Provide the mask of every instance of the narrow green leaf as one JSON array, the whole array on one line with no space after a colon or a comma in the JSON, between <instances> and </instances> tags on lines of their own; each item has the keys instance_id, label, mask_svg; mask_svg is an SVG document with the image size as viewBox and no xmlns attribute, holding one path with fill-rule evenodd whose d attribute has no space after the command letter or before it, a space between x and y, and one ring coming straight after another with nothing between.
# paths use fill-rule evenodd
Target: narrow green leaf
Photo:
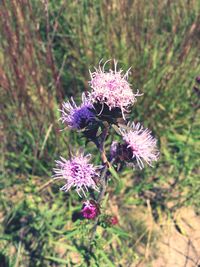
<instances>
[{"instance_id":1,"label":"narrow green leaf","mask_svg":"<svg viewBox=\"0 0 200 267\"><path fill-rule=\"evenodd\" d=\"M111 267L115 267L115 266L105 253L103 250L100 250L99 253L107 263L108 265L106 266Z\"/></svg>"}]
</instances>

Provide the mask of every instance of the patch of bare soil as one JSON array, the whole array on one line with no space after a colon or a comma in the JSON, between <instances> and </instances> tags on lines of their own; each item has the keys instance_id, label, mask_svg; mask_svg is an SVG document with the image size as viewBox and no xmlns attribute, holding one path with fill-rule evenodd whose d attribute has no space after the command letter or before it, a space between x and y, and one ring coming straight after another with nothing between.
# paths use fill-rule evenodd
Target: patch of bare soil
<instances>
[{"instance_id":1,"label":"patch of bare soil","mask_svg":"<svg viewBox=\"0 0 200 267\"><path fill-rule=\"evenodd\" d=\"M174 220L170 219L158 227L160 227L161 239L160 237L157 244L158 250L158 258L152 262L150 266L155 267L200 267L200 216L197 216L192 208L188 207L189 208L182 208L174 215Z\"/></svg>"}]
</instances>

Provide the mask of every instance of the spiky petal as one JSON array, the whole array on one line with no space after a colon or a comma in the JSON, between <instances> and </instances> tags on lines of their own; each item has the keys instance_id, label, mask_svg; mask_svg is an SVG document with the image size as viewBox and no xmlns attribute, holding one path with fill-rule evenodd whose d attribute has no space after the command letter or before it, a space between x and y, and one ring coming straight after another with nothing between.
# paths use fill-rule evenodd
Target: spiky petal
<instances>
[{"instance_id":1,"label":"spiky petal","mask_svg":"<svg viewBox=\"0 0 200 267\"><path fill-rule=\"evenodd\" d=\"M159 154L157 147L157 140L151 135L151 131L143 128L140 123L134 124L136 123L128 123L127 127L125 127L121 126L120 131L122 135L124 141L127 147L127 153L131 151L132 155L132 159L136 159L138 165L140 169L144 168L144 162L151 166L153 162L158 160Z\"/></svg>"},{"instance_id":2,"label":"spiky petal","mask_svg":"<svg viewBox=\"0 0 200 267\"><path fill-rule=\"evenodd\" d=\"M110 70L107 72L104 71L105 66L108 61L106 61L102 68L99 62L99 67L97 70L95 67L95 72L90 72L91 78L89 84L92 89L91 95L91 99L93 103L99 103L103 105L106 104L110 110L116 108L120 108L123 115L128 109L128 108L134 104L136 100L136 96L139 96L138 92L134 94L128 82L129 69L124 75L122 70L117 70L117 63L118 62L114 61L114 70Z\"/></svg>"},{"instance_id":3,"label":"spiky petal","mask_svg":"<svg viewBox=\"0 0 200 267\"><path fill-rule=\"evenodd\" d=\"M73 98L71 98L71 101L64 102L62 106L61 112L61 116L60 120L70 128L75 130L79 130L85 128L89 123L93 121L95 117L93 111L92 113L93 106L91 102L88 97L87 98L84 92L82 95L82 102L80 106L77 106Z\"/></svg>"},{"instance_id":4,"label":"spiky petal","mask_svg":"<svg viewBox=\"0 0 200 267\"><path fill-rule=\"evenodd\" d=\"M89 163L91 156L90 154L89 154L85 156L82 154L78 154L80 155L74 156L69 160L67 160L60 156L61 160L56 160L56 168L54 168L54 174L55 172L54 178L57 179L62 179L66 181L66 184L60 189L67 192L70 188L75 188L76 192L82 197L82 193L86 198L86 193L89 187L97 191L99 191L97 186L94 180L95 179L99 177L98 167L96 167L92 164Z\"/></svg>"}]
</instances>

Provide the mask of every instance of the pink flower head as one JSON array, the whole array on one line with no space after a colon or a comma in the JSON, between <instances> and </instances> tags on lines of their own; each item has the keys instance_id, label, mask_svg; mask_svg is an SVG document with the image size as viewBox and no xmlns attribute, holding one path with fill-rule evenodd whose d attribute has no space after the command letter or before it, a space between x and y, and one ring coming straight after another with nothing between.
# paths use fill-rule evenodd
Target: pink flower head
<instances>
[{"instance_id":1,"label":"pink flower head","mask_svg":"<svg viewBox=\"0 0 200 267\"><path fill-rule=\"evenodd\" d=\"M128 123L127 127L121 127L120 130L121 133L124 141L127 146L127 153L131 151L132 157L133 160L135 158L140 169L144 168L144 163L145 161L148 165L152 166L152 162L158 160L159 154L157 147L157 140L151 135L151 131L147 130L149 129L144 129L140 124L140 123L135 124L133 123Z\"/></svg>"},{"instance_id":2,"label":"pink flower head","mask_svg":"<svg viewBox=\"0 0 200 267\"><path fill-rule=\"evenodd\" d=\"M119 223L118 218L115 216L114 216L110 218L110 223L113 225L115 225Z\"/></svg>"},{"instance_id":3,"label":"pink flower head","mask_svg":"<svg viewBox=\"0 0 200 267\"><path fill-rule=\"evenodd\" d=\"M95 68L95 72L91 73L90 71L91 78L91 82L90 80L89 83L92 89L91 95L91 99L93 103L99 103L103 105L106 104L110 110L114 108L119 108L124 116L124 112L126 112L130 106L132 106L136 100L135 96L139 96L138 92L134 94L127 80L130 68L124 75L122 70L117 70L117 63L118 62L114 61L114 70L110 70L107 72L104 71L104 67L109 60L104 63L102 69L99 62L99 69Z\"/></svg>"},{"instance_id":4,"label":"pink flower head","mask_svg":"<svg viewBox=\"0 0 200 267\"><path fill-rule=\"evenodd\" d=\"M71 103L68 101L63 103L61 112L61 116L60 120L68 126L69 128L79 130L85 128L89 123L93 121L95 117L92 111L93 107L92 103L90 101L86 96L84 92L82 95L82 104L79 106L77 106L72 97L71 99Z\"/></svg>"},{"instance_id":5,"label":"pink flower head","mask_svg":"<svg viewBox=\"0 0 200 267\"><path fill-rule=\"evenodd\" d=\"M61 160L56 161L56 168L54 168L54 174L55 172L54 178L57 179L64 179L67 183L60 189L66 192L71 188L74 187L79 196L81 197L81 192L86 198L86 194L85 191L88 191L88 188L91 188L97 191L99 191L94 179L100 176L97 169L99 168L94 166L94 165L89 163L91 156L90 154L86 155L80 154L81 155L74 156L69 160L67 160L60 156Z\"/></svg>"},{"instance_id":6,"label":"pink flower head","mask_svg":"<svg viewBox=\"0 0 200 267\"><path fill-rule=\"evenodd\" d=\"M94 201L87 201L83 203L83 207L81 212L84 218L90 219L94 219L99 213L99 209L97 205Z\"/></svg>"}]
</instances>

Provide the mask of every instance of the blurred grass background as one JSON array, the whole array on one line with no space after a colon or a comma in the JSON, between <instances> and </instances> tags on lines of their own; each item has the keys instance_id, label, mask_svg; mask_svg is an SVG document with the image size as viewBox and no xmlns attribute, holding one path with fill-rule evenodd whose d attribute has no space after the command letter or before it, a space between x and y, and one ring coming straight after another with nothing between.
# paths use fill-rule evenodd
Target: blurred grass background
<instances>
[{"instance_id":1,"label":"blurred grass background","mask_svg":"<svg viewBox=\"0 0 200 267\"><path fill-rule=\"evenodd\" d=\"M1 102L1 195L0 199L1 241L0 266L87 266L83 242L85 236L77 238L77 229L81 227L86 231L86 224L71 223L72 212L80 209L81 204L74 194L59 193L58 185L42 188L45 183L49 181L55 161L60 155L67 157L69 144L76 146L84 145L84 141L76 133L59 131L62 126L58 122L59 114L58 109L64 100L71 96L79 100L82 92L88 89L89 70L98 65L100 59L117 59L120 67L126 70L132 65L130 80L134 90L139 89L144 95L139 98L133 110L132 117L135 121L141 121L158 137L161 155L158 165L153 169L146 169L142 172L127 170L122 175L123 185L115 191L109 190L109 198L116 203L120 226L117 230L111 229L98 235L97 252L93 257L92 266L130 266L146 256L137 248L156 241L148 239L148 231L144 230L146 226L138 222L137 215L132 214L135 209L143 209L149 200L156 221L162 212L172 215L175 210L184 205L193 205L197 213L200 213L199 148L199 88L195 81L196 76L200 75L200 2L196 0L161 1L157 0L152 1L138 0L133 1L117 0L84 0L80 1L56 0L33 1L25 0L2 0L0 4L0 72ZM156 256L152 250L152 257Z\"/></svg>"}]
</instances>

